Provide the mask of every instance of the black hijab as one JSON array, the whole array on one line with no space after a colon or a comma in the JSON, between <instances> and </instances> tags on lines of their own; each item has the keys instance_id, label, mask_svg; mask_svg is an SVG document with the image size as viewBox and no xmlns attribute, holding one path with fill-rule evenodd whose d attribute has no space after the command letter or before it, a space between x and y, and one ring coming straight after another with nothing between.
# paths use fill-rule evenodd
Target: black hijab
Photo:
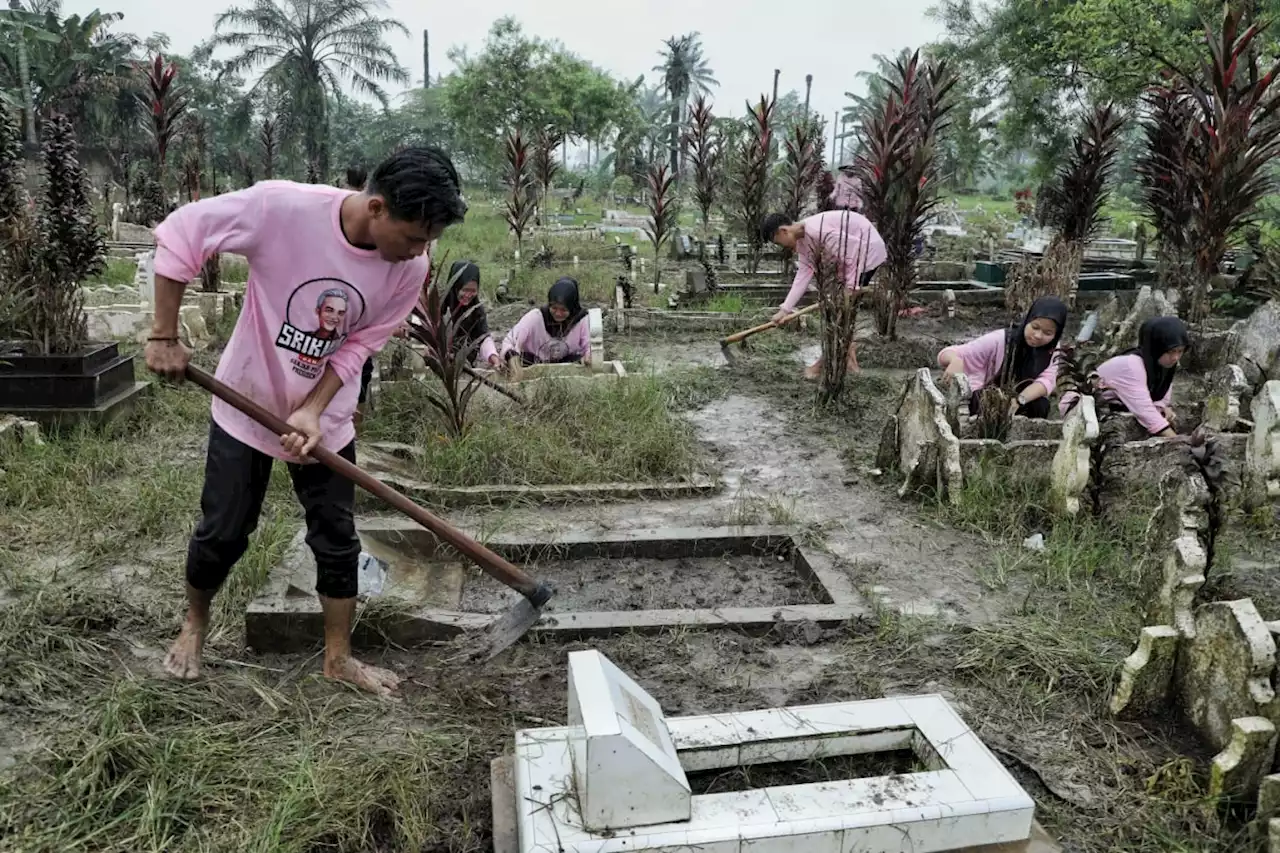
<instances>
[{"instance_id":1,"label":"black hijab","mask_svg":"<svg viewBox=\"0 0 1280 853\"><path fill-rule=\"evenodd\" d=\"M1054 296L1045 296L1036 300L1028 311L1020 325L1010 327L1006 337L1005 356L1000 375L1013 379L1015 385L1035 380L1048 368L1065 328L1068 316L1068 308L1062 300ZM1025 328L1036 319L1049 319L1054 321L1056 329L1054 338L1045 346L1032 348L1026 343Z\"/></svg>"},{"instance_id":2,"label":"black hijab","mask_svg":"<svg viewBox=\"0 0 1280 853\"><path fill-rule=\"evenodd\" d=\"M468 342L482 340L490 334L485 309L480 302L479 292L469 305L464 308L459 303L459 293L464 285L474 281L479 287L480 279L480 269L472 260L458 260L451 265L449 276L450 288L442 303L442 312L447 312L456 316L459 309L463 310L459 324L459 330Z\"/></svg>"},{"instance_id":3,"label":"black hijab","mask_svg":"<svg viewBox=\"0 0 1280 853\"><path fill-rule=\"evenodd\" d=\"M574 278L562 277L549 289L547 305L542 307L541 312L545 330L553 338L564 338L587 313L580 304L578 284ZM556 322L549 309L552 303L563 305L569 312L564 322Z\"/></svg>"},{"instance_id":4,"label":"black hijab","mask_svg":"<svg viewBox=\"0 0 1280 853\"><path fill-rule=\"evenodd\" d=\"M1152 401L1158 401L1168 394L1178 367L1165 368L1157 361L1161 356L1176 348L1190 346L1185 324L1178 317L1166 316L1148 319L1140 326L1138 347L1128 350L1124 354L1137 354L1142 358L1147 378L1147 385Z\"/></svg>"}]
</instances>

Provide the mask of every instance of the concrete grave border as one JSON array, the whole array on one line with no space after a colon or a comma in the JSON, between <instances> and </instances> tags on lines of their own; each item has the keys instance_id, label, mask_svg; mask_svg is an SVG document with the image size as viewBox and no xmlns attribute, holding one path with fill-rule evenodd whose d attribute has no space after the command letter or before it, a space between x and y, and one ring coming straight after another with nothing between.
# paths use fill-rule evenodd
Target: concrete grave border
<instances>
[{"instance_id":1,"label":"concrete grave border","mask_svg":"<svg viewBox=\"0 0 1280 853\"><path fill-rule=\"evenodd\" d=\"M795 572L815 585L818 597L827 601L819 604L624 611L586 611L549 614L530 632L536 636L572 639L627 633L657 633L676 627L720 628L761 635L781 625L813 623L821 627L836 627L870 612L849 578L835 567L835 559L799 544L795 530L773 526L657 528L626 531L561 533L544 539L525 536L492 536L483 541L492 550L518 565L536 558L567 559L634 556L661 559L759 553L789 554ZM304 543L305 529L298 534L264 586L245 610L246 644L258 650L299 651L318 646L322 638L323 620L319 601L312 593L290 593L291 580L301 566L311 564L311 553ZM367 647L393 642L404 647L451 639L465 632L486 629L502 616L418 606L380 615L378 619L358 618L353 637L354 645ZM418 538L418 554L429 558L441 544L427 531L405 518L359 517L356 526L361 535L404 541L408 534Z\"/></svg>"}]
</instances>

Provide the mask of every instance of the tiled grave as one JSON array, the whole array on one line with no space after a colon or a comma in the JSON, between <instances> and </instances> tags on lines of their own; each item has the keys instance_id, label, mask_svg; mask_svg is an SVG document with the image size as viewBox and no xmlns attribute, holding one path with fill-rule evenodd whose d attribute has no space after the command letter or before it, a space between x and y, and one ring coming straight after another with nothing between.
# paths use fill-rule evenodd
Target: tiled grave
<instances>
[{"instance_id":1,"label":"tiled grave","mask_svg":"<svg viewBox=\"0 0 1280 853\"><path fill-rule=\"evenodd\" d=\"M592 853L695 850L717 853L818 853L959 851L1005 844L1008 850L1053 849L1033 839L1034 802L942 697L931 695L665 719L656 701L597 651L570 653L568 726L517 732L511 790L494 783L495 850L528 853ZM687 774L710 770L884 752L910 749L922 771L765 787L713 794L693 794Z\"/></svg>"},{"instance_id":2,"label":"tiled grave","mask_svg":"<svg viewBox=\"0 0 1280 853\"><path fill-rule=\"evenodd\" d=\"M567 533L545 540L498 536L483 540L490 549L558 589L533 632L559 636L592 636L627 631L655 632L684 625L763 632L783 623L811 623L832 628L868 611L849 579L828 556L801 547L786 527L734 527L730 528L674 528L602 533ZM439 543L429 531L400 518L369 518L356 521L364 549L387 564L386 582L380 596L364 608L353 636L356 645L414 644L451 638L464 631L485 629L517 601L517 595ZM246 610L246 642L255 649L281 651L316 647L322 639L322 613L315 589L315 563L301 531L260 594Z\"/></svg>"}]
</instances>

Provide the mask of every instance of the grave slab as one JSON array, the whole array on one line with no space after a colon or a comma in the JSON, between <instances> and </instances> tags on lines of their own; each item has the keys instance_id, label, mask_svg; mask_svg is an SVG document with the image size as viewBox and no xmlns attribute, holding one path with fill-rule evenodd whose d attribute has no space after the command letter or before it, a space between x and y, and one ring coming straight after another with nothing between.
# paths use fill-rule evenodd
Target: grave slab
<instances>
[{"instance_id":1,"label":"grave slab","mask_svg":"<svg viewBox=\"0 0 1280 853\"><path fill-rule=\"evenodd\" d=\"M622 702L616 685L629 693L639 689L607 668L585 668L584 688L571 695L570 726L519 731L515 741L513 801L519 853L639 853L685 849L765 853L872 850L886 853L932 851L1054 849L1033 838L1034 802L941 696L929 695L666 719L662 728L660 707ZM592 828L583 808L582 756L590 752L594 729L615 740L635 718L645 720L650 734L627 736L628 748L642 743L675 763L661 771L669 777L696 769L709 770L911 748L924 771L754 788L689 796L688 819ZM652 799L643 785L624 782L593 793L614 799L611 810L629 816ZM505 785L495 769L494 803ZM510 819L495 816L495 825L509 826ZM592 655L583 664L607 659Z\"/></svg>"},{"instance_id":2,"label":"grave slab","mask_svg":"<svg viewBox=\"0 0 1280 853\"><path fill-rule=\"evenodd\" d=\"M1110 702L1110 710L1112 714L1123 719L1139 718L1153 715L1165 707L1171 692L1178 649L1181 638L1180 632L1172 626L1149 626L1141 630L1138 648L1123 662L1119 685Z\"/></svg>"},{"instance_id":3,"label":"grave slab","mask_svg":"<svg viewBox=\"0 0 1280 853\"><path fill-rule=\"evenodd\" d=\"M1262 779L1270 770L1275 758L1277 734L1275 725L1268 719L1260 717L1245 717L1231 720L1231 739L1227 747L1212 760L1210 771L1209 797L1251 800L1255 797Z\"/></svg>"},{"instance_id":4,"label":"grave slab","mask_svg":"<svg viewBox=\"0 0 1280 853\"><path fill-rule=\"evenodd\" d=\"M1280 380L1271 380L1266 383L1263 388L1255 397L1252 404L1253 425L1246 448L1245 459L1245 484L1247 500L1252 505L1256 506L1270 500L1280 499Z\"/></svg>"},{"instance_id":5,"label":"grave slab","mask_svg":"<svg viewBox=\"0 0 1280 853\"><path fill-rule=\"evenodd\" d=\"M564 586L546 607L532 634L559 637L599 636L622 632L659 632L686 625L763 633L787 624L813 623L833 628L869 611L849 580L829 556L800 547L789 529L774 527L727 528L674 528L605 533L565 532L546 539L492 536L483 541L504 558ZM364 605L352 643L373 648L390 641L406 646L451 639L466 631L486 628L515 602L515 595L440 543L432 534L405 518L358 518L356 526L366 550L388 564L386 593ZM314 592L314 563L301 531L257 598L245 610L246 643L258 650L298 651L313 648L323 640L319 601ZM614 571L624 560L632 567L625 572Z\"/></svg>"}]
</instances>

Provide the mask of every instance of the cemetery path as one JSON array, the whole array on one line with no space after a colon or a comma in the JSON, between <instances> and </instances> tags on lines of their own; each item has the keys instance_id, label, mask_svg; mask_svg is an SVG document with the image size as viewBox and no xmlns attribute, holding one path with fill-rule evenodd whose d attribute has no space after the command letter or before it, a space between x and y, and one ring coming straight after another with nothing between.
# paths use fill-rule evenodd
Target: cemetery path
<instances>
[{"instance_id":1,"label":"cemetery path","mask_svg":"<svg viewBox=\"0 0 1280 853\"><path fill-rule=\"evenodd\" d=\"M884 482L850 470L830 437L789 417L765 397L733 393L692 413L690 419L720 465L725 490L712 498L580 506L547 506L508 509L499 514L471 510L454 514L458 522L484 530L552 535L561 530L619 530L644 528L770 524L814 529L859 590L870 595L868 603L893 608L906 613L968 623L986 622L999 617L1018 596L1017 590L986 590L981 581L982 568L994 561L991 546L979 538L944 527L895 497Z\"/></svg>"}]
</instances>

